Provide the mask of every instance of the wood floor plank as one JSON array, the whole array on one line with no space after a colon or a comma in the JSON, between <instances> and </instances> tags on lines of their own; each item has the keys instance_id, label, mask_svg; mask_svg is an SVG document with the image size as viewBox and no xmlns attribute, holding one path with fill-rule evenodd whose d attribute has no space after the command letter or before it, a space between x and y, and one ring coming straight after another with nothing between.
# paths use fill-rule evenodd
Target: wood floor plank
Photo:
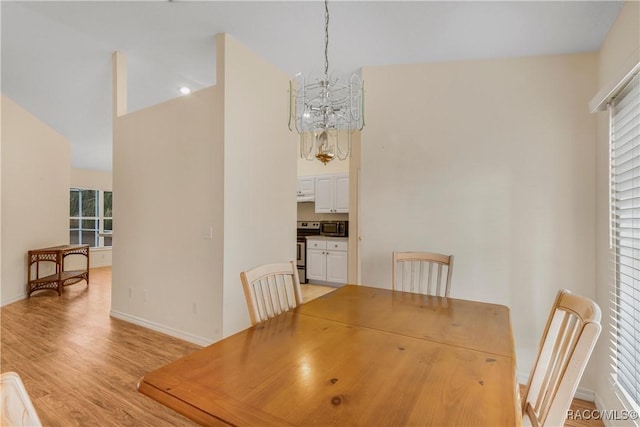
<instances>
[{"instance_id":1,"label":"wood floor plank","mask_svg":"<svg viewBox=\"0 0 640 427\"><path fill-rule=\"evenodd\" d=\"M29 298L0 308L0 367L2 372L15 371L19 373L43 423L46 427L99 426L134 426L138 427L195 426L195 423L138 392L136 386L139 379L147 373L201 347L109 316L111 301L111 267L90 270L91 283L88 289L84 282L66 288L60 298L55 291L36 292ZM307 301L335 289L321 286L303 286L303 298ZM578 427L604 426L601 421L570 421L565 426ZM592 403L574 400L574 408L595 409Z\"/></svg>"},{"instance_id":2,"label":"wood floor plank","mask_svg":"<svg viewBox=\"0 0 640 427\"><path fill-rule=\"evenodd\" d=\"M88 289L84 282L66 288L59 298L56 292L46 291L34 293L31 298L5 306L0 310L1 328L1 371L18 371L45 426L195 426L193 422L138 392L136 386L139 379L148 372L200 348L196 345L110 317L111 268L91 269L91 283Z\"/></svg>"}]
</instances>

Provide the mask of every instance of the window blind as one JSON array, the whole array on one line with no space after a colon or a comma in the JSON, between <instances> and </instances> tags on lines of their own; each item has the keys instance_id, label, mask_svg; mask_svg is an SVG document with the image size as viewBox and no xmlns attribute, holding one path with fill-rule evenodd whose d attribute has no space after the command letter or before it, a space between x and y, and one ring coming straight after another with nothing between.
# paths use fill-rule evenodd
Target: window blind
<instances>
[{"instance_id":1,"label":"window blind","mask_svg":"<svg viewBox=\"0 0 640 427\"><path fill-rule=\"evenodd\" d=\"M613 100L609 106L610 112L610 124L611 226L613 246L615 257L615 277L612 296L613 301L611 350L614 367L614 380L628 402L636 411L640 405L640 76L636 75Z\"/></svg>"}]
</instances>

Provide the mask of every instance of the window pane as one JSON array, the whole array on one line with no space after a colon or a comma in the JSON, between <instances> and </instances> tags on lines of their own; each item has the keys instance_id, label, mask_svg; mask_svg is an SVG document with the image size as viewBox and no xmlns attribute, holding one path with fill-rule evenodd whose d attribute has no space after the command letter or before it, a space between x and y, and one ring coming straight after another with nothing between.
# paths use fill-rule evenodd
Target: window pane
<instances>
[{"instance_id":1,"label":"window pane","mask_svg":"<svg viewBox=\"0 0 640 427\"><path fill-rule=\"evenodd\" d=\"M102 239L104 246L111 246L111 238L100 239L99 232L105 232L107 233L112 232L112 195L112 191L105 191L71 188L70 191L70 220L69 224L70 236L70 242L73 244L88 244L92 247L97 247ZM101 220L104 228L100 229ZM100 208L101 204L103 207L102 211Z\"/></svg>"},{"instance_id":2,"label":"window pane","mask_svg":"<svg viewBox=\"0 0 640 427\"><path fill-rule=\"evenodd\" d=\"M70 192L70 215L71 217L75 217L79 216L79 199L80 195L79 191L75 189L71 189Z\"/></svg>"},{"instance_id":3,"label":"window pane","mask_svg":"<svg viewBox=\"0 0 640 427\"><path fill-rule=\"evenodd\" d=\"M104 191L104 205L103 216L106 217L112 217L112 192L110 191Z\"/></svg>"},{"instance_id":4,"label":"window pane","mask_svg":"<svg viewBox=\"0 0 640 427\"><path fill-rule=\"evenodd\" d=\"M82 225L82 229L84 230L97 231L98 229L98 220L94 219L84 219L81 221Z\"/></svg>"},{"instance_id":5,"label":"window pane","mask_svg":"<svg viewBox=\"0 0 640 427\"><path fill-rule=\"evenodd\" d=\"M82 216L90 217L94 217L98 216L98 192L95 190L81 190L82 206Z\"/></svg>"},{"instance_id":6,"label":"window pane","mask_svg":"<svg viewBox=\"0 0 640 427\"><path fill-rule=\"evenodd\" d=\"M94 231L82 231L81 237L82 239L82 244L87 244L93 247L97 246L96 242L96 238L98 234Z\"/></svg>"}]
</instances>

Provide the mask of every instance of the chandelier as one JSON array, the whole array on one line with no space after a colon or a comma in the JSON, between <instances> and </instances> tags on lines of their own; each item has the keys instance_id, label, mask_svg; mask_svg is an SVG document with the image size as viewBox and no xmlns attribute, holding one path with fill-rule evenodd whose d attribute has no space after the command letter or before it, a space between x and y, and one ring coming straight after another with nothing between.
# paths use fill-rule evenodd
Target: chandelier
<instances>
[{"instance_id":1,"label":"chandelier","mask_svg":"<svg viewBox=\"0 0 640 427\"><path fill-rule=\"evenodd\" d=\"M363 103L363 84L358 74L353 74L347 83L335 74L329 74L328 48L329 36L329 18L328 1L325 0L325 27L324 74L308 82L302 73L297 74L290 84L289 130L293 131L294 127L300 136L300 156L308 160L318 159L325 164L336 158L344 160L350 156L353 132L364 128Z\"/></svg>"}]
</instances>

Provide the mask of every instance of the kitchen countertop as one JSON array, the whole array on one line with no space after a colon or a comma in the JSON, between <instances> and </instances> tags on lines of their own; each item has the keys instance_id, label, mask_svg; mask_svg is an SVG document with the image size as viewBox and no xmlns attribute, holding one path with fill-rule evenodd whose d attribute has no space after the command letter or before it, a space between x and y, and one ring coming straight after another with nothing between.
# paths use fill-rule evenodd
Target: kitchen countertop
<instances>
[{"instance_id":1,"label":"kitchen countertop","mask_svg":"<svg viewBox=\"0 0 640 427\"><path fill-rule=\"evenodd\" d=\"M319 240L344 241L348 241L349 237L339 237L327 236L317 235L314 235L310 236L306 236L307 240L311 239L312 240Z\"/></svg>"}]
</instances>

